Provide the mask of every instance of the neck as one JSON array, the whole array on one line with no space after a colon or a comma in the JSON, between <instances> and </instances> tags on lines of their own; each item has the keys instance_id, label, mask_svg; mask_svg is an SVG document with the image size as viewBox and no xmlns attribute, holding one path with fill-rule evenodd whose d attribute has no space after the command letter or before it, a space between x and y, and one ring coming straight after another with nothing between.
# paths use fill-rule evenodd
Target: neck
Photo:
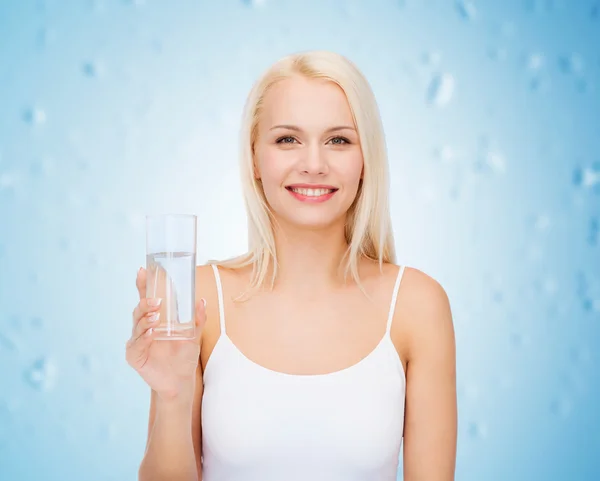
<instances>
[{"instance_id":1,"label":"neck","mask_svg":"<svg viewBox=\"0 0 600 481\"><path fill-rule=\"evenodd\" d=\"M340 268L341 263L348 246L345 239L344 226L345 219L342 218L339 222L321 229L308 229L279 222L276 223L275 240L278 263L278 268L275 289L291 287L299 296L337 287L343 283L343 272Z\"/></svg>"}]
</instances>

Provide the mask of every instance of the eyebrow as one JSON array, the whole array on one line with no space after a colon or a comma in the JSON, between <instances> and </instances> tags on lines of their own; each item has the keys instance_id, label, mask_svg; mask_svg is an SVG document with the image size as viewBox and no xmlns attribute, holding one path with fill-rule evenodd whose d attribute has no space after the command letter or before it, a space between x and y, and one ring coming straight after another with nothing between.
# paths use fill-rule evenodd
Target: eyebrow
<instances>
[{"instance_id":1,"label":"eyebrow","mask_svg":"<svg viewBox=\"0 0 600 481\"><path fill-rule=\"evenodd\" d=\"M302 132L302 129L296 126L292 125L278 125L271 127L270 131L271 130L278 129L278 128L283 129L287 129ZM335 131L344 130L350 130L355 131L355 128L351 126L336 126L330 128L325 131L327 133Z\"/></svg>"}]
</instances>

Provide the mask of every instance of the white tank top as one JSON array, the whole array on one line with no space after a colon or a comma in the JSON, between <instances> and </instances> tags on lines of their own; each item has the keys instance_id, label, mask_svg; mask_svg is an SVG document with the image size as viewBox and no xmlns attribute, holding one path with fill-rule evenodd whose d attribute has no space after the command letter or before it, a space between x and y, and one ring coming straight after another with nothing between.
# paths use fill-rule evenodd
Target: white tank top
<instances>
[{"instance_id":1,"label":"white tank top","mask_svg":"<svg viewBox=\"0 0 600 481\"><path fill-rule=\"evenodd\" d=\"M209 358L203 376L204 388L202 404L203 481L396 481L400 450L403 437L406 379L400 359L390 336L390 329L404 265L399 270L392 295L385 335L371 352L359 362L347 368L326 374L306 375L287 374L269 369L250 360L239 350L226 333L222 288L218 268L212 264L217 286L221 334Z\"/></svg>"}]
</instances>

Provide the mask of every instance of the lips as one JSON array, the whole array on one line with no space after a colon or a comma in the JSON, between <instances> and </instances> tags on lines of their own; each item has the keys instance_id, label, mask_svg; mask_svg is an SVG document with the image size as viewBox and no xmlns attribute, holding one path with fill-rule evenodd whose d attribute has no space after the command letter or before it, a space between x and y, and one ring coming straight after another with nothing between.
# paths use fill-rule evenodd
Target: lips
<instances>
[{"instance_id":1,"label":"lips","mask_svg":"<svg viewBox=\"0 0 600 481\"><path fill-rule=\"evenodd\" d=\"M329 193L339 190L334 186L322 184L293 184L286 186L286 190L294 191L298 193L308 194L309 195L314 192Z\"/></svg>"},{"instance_id":2,"label":"lips","mask_svg":"<svg viewBox=\"0 0 600 481\"><path fill-rule=\"evenodd\" d=\"M285 187L297 200L305 202L323 202L330 199L334 195L338 188L328 185L304 184L294 184Z\"/></svg>"}]
</instances>

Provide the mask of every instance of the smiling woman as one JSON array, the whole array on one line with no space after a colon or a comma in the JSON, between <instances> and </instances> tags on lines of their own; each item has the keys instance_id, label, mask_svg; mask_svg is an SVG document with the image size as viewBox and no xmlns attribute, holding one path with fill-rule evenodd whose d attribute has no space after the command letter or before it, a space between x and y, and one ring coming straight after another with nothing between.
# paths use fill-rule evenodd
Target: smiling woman
<instances>
[{"instance_id":1,"label":"smiling woman","mask_svg":"<svg viewBox=\"0 0 600 481\"><path fill-rule=\"evenodd\" d=\"M140 468L140 480L261 480L396 481L401 446L404 442L404 480L454 480L457 423L454 331L449 301L439 283L418 269L396 264L388 201L388 170L385 141L377 104L366 79L348 59L332 52L316 51L287 56L270 67L252 88L245 107L241 135L241 170L249 229L249 249L243 255L197 267L197 296L208 301L197 313L199 357L193 382L180 377L167 383L168 369L152 375L173 388L167 393L152 389L147 449ZM137 348L135 359L151 357L151 336L143 340L145 349ZM142 297L138 311L148 310ZM141 298L144 282L139 280Z\"/></svg>"}]
</instances>

